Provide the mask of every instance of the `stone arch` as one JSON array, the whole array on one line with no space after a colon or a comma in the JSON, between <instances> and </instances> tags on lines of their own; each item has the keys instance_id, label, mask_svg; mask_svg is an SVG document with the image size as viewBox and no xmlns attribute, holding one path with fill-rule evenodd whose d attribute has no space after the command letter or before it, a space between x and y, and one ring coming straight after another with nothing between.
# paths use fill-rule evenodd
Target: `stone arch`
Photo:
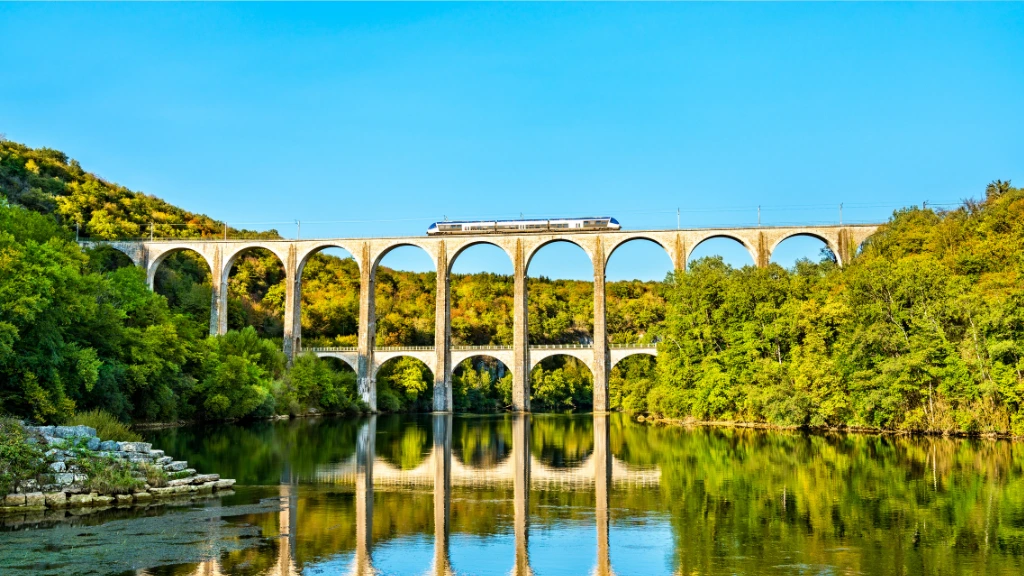
<instances>
[{"instance_id":1,"label":"stone arch","mask_svg":"<svg viewBox=\"0 0 1024 576\"><path fill-rule=\"evenodd\" d=\"M514 353L510 346L506 348L488 349L453 349L451 352L451 360L452 370L464 360L480 356L493 358L501 362L510 373L514 360Z\"/></svg>"},{"instance_id":2,"label":"stone arch","mask_svg":"<svg viewBox=\"0 0 1024 576\"><path fill-rule=\"evenodd\" d=\"M678 269L678 265L672 251L664 240L659 240L655 235L641 234L636 234L617 241L609 246L608 252L604 257L604 274L606 278L608 274L608 265L611 261L611 258L617 250L628 244L638 245L651 244L665 251L665 255L669 258L669 270L666 272L672 272ZM664 276L657 280L664 280Z\"/></svg>"},{"instance_id":3,"label":"stone arch","mask_svg":"<svg viewBox=\"0 0 1024 576\"><path fill-rule=\"evenodd\" d=\"M220 301L220 309L223 315L218 318L218 333L223 334L228 330L228 311L230 276L232 270L240 257L247 252L257 250L265 250L274 255L280 265L284 276L282 281L287 282L289 277L288 270L288 258L286 253L283 257L273 244L260 242L240 244L231 247L231 251L222 253L223 257L223 265L221 270L219 295ZM281 328L283 334L285 319L281 316ZM276 315L268 315L267 318L276 318Z\"/></svg>"},{"instance_id":4,"label":"stone arch","mask_svg":"<svg viewBox=\"0 0 1024 576\"><path fill-rule=\"evenodd\" d=\"M342 242L332 240L329 241L305 243L297 254L295 277L301 278L305 265L312 256L326 249L335 248L344 250L352 256L355 261L357 266L361 272L362 263L357 255L359 253L355 246L349 246Z\"/></svg>"},{"instance_id":5,"label":"stone arch","mask_svg":"<svg viewBox=\"0 0 1024 576\"><path fill-rule=\"evenodd\" d=\"M372 249L377 250L375 255L371 252L368 284L360 287L362 291L370 291L370 317L372 321L365 329L369 331L368 336L372 342L376 343L379 334L386 333L386 314L381 313L382 299L380 293L383 289L380 279L380 266L384 259L396 249L409 246L422 250L430 259L436 273L438 264L436 255L429 250L430 245L413 242L407 242L403 240L388 244L381 249L377 247ZM414 317L420 321L430 320L426 324L436 332L437 311L435 306L428 306L426 310ZM421 339L420 343L404 341L385 343L384 346L420 346L428 344ZM436 289L436 282L432 285L425 288L428 294L431 288ZM408 318L402 315L403 320ZM418 333L423 335L424 330ZM428 367L433 365L428 362ZM437 296L435 292L433 299Z\"/></svg>"},{"instance_id":6,"label":"stone arch","mask_svg":"<svg viewBox=\"0 0 1024 576\"><path fill-rule=\"evenodd\" d=\"M592 266L595 260L593 252L585 243L579 242L572 237L564 236L558 236L541 241L530 247L525 255L525 272L529 276L529 268L535 255L543 248L554 243L563 242L572 244L580 248L588 257Z\"/></svg>"},{"instance_id":7,"label":"stone arch","mask_svg":"<svg viewBox=\"0 0 1024 576\"><path fill-rule=\"evenodd\" d=\"M254 242L250 243L240 243L231 247L231 251L224 251L222 258L223 265L222 274L225 284L232 268L240 255L247 251L255 249L264 249L274 254L281 263L287 273L288 254L287 249L282 253L279 246L285 246L287 245L267 242Z\"/></svg>"},{"instance_id":8,"label":"stone arch","mask_svg":"<svg viewBox=\"0 0 1024 576\"><path fill-rule=\"evenodd\" d=\"M529 356L529 372L532 372L534 368L546 359L557 356L569 356L581 361L594 374L593 355L593 350L581 348L556 348L554 349L547 349L531 350Z\"/></svg>"},{"instance_id":9,"label":"stone arch","mask_svg":"<svg viewBox=\"0 0 1024 576\"><path fill-rule=\"evenodd\" d=\"M423 363L431 373L432 377L436 373L436 369L434 365L435 359L435 355L432 349L419 351L409 350L393 351L383 350L375 352L373 356L373 362L371 378L375 380L380 369L387 363L398 358L407 357L415 359Z\"/></svg>"},{"instance_id":10,"label":"stone arch","mask_svg":"<svg viewBox=\"0 0 1024 576\"><path fill-rule=\"evenodd\" d=\"M137 242L107 241L80 241L80 246L85 249L93 249L105 247L112 249L124 255L136 266L146 269L146 257L144 245Z\"/></svg>"},{"instance_id":11,"label":"stone arch","mask_svg":"<svg viewBox=\"0 0 1024 576\"><path fill-rule=\"evenodd\" d=\"M720 238L724 238L736 241L746 249L751 258L752 264L756 266L759 260L757 247L741 235L728 232L717 231L698 237L691 245L687 253L687 265L692 254L700 245L709 240Z\"/></svg>"},{"instance_id":12,"label":"stone arch","mask_svg":"<svg viewBox=\"0 0 1024 576\"><path fill-rule=\"evenodd\" d=\"M508 258L510 263L514 265L514 258L507 248L497 241L488 239L471 239L449 249L449 254L447 258L447 265L448 263L447 273L451 274L457 259L467 250L475 246L484 245L488 245L493 246L501 250Z\"/></svg>"},{"instance_id":13,"label":"stone arch","mask_svg":"<svg viewBox=\"0 0 1024 576\"><path fill-rule=\"evenodd\" d=\"M789 239L797 237L807 237L817 239L824 243L827 248L835 255L838 265L843 266L844 264L839 247L834 240L812 230L800 230L781 235L773 242L769 249L768 254L769 261L776 250L782 243Z\"/></svg>"},{"instance_id":14,"label":"stone arch","mask_svg":"<svg viewBox=\"0 0 1024 576\"><path fill-rule=\"evenodd\" d=\"M509 354L493 353L490 351L481 350L479 351L464 351L467 352L456 356L455 352L452 353L451 369L452 377L463 361L479 358L485 358L497 361L501 364L506 373L512 373L511 367L513 358L510 349Z\"/></svg>"},{"instance_id":15,"label":"stone arch","mask_svg":"<svg viewBox=\"0 0 1024 576\"><path fill-rule=\"evenodd\" d=\"M671 250L660 240L656 236L642 233L637 234L608 236L614 238L614 242L608 245L606 254L604 260L604 269L606 273L608 264L617 249L628 243L638 241L642 242L645 241L655 244L664 250L670 261L674 264Z\"/></svg>"},{"instance_id":16,"label":"stone arch","mask_svg":"<svg viewBox=\"0 0 1024 576\"><path fill-rule=\"evenodd\" d=\"M617 364L626 358L639 355L646 355L657 359L657 351L653 349L638 349L634 350L630 349L624 350L612 350L610 357L610 369L614 369ZM616 352L621 352L617 354Z\"/></svg>"},{"instance_id":17,"label":"stone arch","mask_svg":"<svg viewBox=\"0 0 1024 576\"><path fill-rule=\"evenodd\" d=\"M358 373L358 355L354 352L350 353L340 352L316 352L316 355L321 358L334 358L339 360L349 366L354 372Z\"/></svg>"},{"instance_id":18,"label":"stone arch","mask_svg":"<svg viewBox=\"0 0 1024 576\"><path fill-rule=\"evenodd\" d=\"M423 250L430 259L434 266L435 272L437 269L437 256L428 244L421 243L416 241L406 240L400 240L392 243L377 247L372 257L372 262L370 270L370 277L375 277L379 266L382 260L390 253L398 248L408 246L415 247Z\"/></svg>"},{"instance_id":19,"label":"stone arch","mask_svg":"<svg viewBox=\"0 0 1024 576\"><path fill-rule=\"evenodd\" d=\"M296 256L296 268L293 276L294 296L297 310L295 314L292 335L297 344L301 341L303 316L310 322L315 324L317 319L323 319L323 315L318 315L315 305L309 308L303 300L303 290L307 287L304 278L304 271L307 264L315 255L332 248L344 250L355 263L357 269L354 278L345 274L338 278L332 278L337 281L327 283L333 288L340 288L341 284L354 281L355 286L354 293L357 306L354 316L354 334L344 334L358 339L359 327L358 303L362 280L360 270L361 263L354 253L342 243L333 241L307 243L301 247L301 256ZM318 336L331 338L342 336L341 331L346 331L347 327L337 326L333 334L324 331ZM320 301L323 306L337 306L338 302L332 298ZM345 294L352 291L348 290L340 293Z\"/></svg>"},{"instance_id":20,"label":"stone arch","mask_svg":"<svg viewBox=\"0 0 1024 576\"><path fill-rule=\"evenodd\" d=\"M185 244L173 245L167 247L163 247L154 255L155 250L150 250L150 259L147 269L147 282L151 289L153 289L156 274L161 263L169 256L178 252L189 251L193 252L200 256L207 265L211 274L211 279L215 278L217 270L213 262L201 249Z\"/></svg>"},{"instance_id":21,"label":"stone arch","mask_svg":"<svg viewBox=\"0 0 1024 576\"><path fill-rule=\"evenodd\" d=\"M138 268L145 273L144 265L138 263L124 250L112 245L103 243L98 243L82 246L87 251L89 258L89 269L98 270L105 272L112 272L121 268L129 267Z\"/></svg>"}]
</instances>

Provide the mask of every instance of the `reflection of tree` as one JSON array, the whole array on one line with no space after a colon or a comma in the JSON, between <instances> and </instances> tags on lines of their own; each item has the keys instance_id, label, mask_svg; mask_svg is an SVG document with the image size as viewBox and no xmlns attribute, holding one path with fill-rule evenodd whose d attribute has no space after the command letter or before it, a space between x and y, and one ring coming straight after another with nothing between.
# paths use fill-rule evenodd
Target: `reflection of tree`
<instances>
[{"instance_id":1,"label":"reflection of tree","mask_svg":"<svg viewBox=\"0 0 1024 576\"><path fill-rule=\"evenodd\" d=\"M620 496L627 507L646 508L653 505L670 511L677 547L675 553L679 573L729 572L755 573L759 567L789 563L796 552L804 565L844 565L862 573L892 573L894 558L903 558L904 566L924 566L924 573L958 565L968 553L975 573L994 573L1020 566L1024 525L1015 519L1024 515L1024 484L1020 472L1024 454L1014 443L928 438L899 438L863 435L815 435L742 429L653 427L638 426L616 417L611 435L613 453L635 466L656 465L662 470L661 489L652 503L649 495L625 486Z\"/></svg>"},{"instance_id":2,"label":"reflection of tree","mask_svg":"<svg viewBox=\"0 0 1024 576\"><path fill-rule=\"evenodd\" d=\"M572 467L580 464L593 451L593 418L587 415L576 417L541 415L534 415L532 419L531 442L531 453L543 463L556 467Z\"/></svg>"},{"instance_id":3,"label":"reflection of tree","mask_svg":"<svg viewBox=\"0 0 1024 576\"><path fill-rule=\"evenodd\" d=\"M461 418L453 422L453 449L455 457L467 466L484 469L493 468L509 457L511 449L511 431L510 422L507 417L494 417L492 418Z\"/></svg>"},{"instance_id":4,"label":"reflection of tree","mask_svg":"<svg viewBox=\"0 0 1024 576\"><path fill-rule=\"evenodd\" d=\"M869 574L892 573L896 557L908 573L1020 573L1024 536L1024 453L1019 445L1007 442L835 434L824 435L723 428L646 427L617 414L609 417L608 451L633 468L659 467L662 479L657 489L618 482L609 491L610 518L617 523L656 514L669 517L674 535L673 563L676 573L760 573L764 566L790 565L795 554L809 567L831 566ZM356 549L356 513L353 486L298 486L293 555L300 571ZM276 458L254 452L253 470L268 467L274 472L252 472L253 477L280 475L284 455L295 459L297 470L352 457L357 420L323 420L294 434L292 422L250 426L245 431L277 447ZM513 485L454 488L451 495L450 534L486 537L508 533L515 518ZM429 538L434 532L432 493L376 486L371 541L376 545L411 534ZM596 451L592 417L530 416L530 452L550 466L580 461ZM568 523L594 525L596 490L539 486L534 482L529 497L529 520L532 527ZM512 449L512 416L453 419L453 449L494 458L500 446ZM379 418L376 451L395 450L394 463L420 450L419 438L426 437L423 453L434 443L430 418ZM221 560L234 573L244 573L247 560L257 568L277 552L278 514L266 514L239 519L259 526L272 541L265 548L229 553ZM208 437L227 458L234 449L247 457L255 445L215 429ZM326 448L306 462L287 450L305 451L309 446ZM181 442L185 429L164 435ZM616 544L616 527L610 527L610 542ZM628 558L614 558L622 571ZM328 439L346 438L335 447ZM172 454L200 461L181 451Z\"/></svg>"},{"instance_id":5,"label":"reflection of tree","mask_svg":"<svg viewBox=\"0 0 1024 576\"><path fill-rule=\"evenodd\" d=\"M177 459L188 460L191 466L199 470L215 470L224 477L235 478L240 485L267 485L280 483L282 476L305 478L314 476L318 465L345 460L355 452L356 421L332 418L302 419L284 421L256 422L244 426L230 425L193 426L148 432L148 439Z\"/></svg>"},{"instance_id":6,"label":"reflection of tree","mask_svg":"<svg viewBox=\"0 0 1024 576\"><path fill-rule=\"evenodd\" d=\"M429 416L419 415L412 417L392 416L378 416L377 423L376 453L380 457L402 470L409 470L417 468L424 460L430 452L432 437L431 421Z\"/></svg>"}]
</instances>

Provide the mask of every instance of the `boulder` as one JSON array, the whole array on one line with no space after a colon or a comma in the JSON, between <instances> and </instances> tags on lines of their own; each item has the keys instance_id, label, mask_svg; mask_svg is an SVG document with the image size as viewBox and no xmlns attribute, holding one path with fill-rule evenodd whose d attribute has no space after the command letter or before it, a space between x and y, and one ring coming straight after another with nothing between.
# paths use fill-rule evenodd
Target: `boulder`
<instances>
[{"instance_id":1,"label":"boulder","mask_svg":"<svg viewBox=\"0 0 1024 576\"><path fill-rule=\"evenodd\" d=\"M50 468L54 473L63 473L66 469L66 464L62 461L51 463Z\"/></svg>"},{"instance_id":2,"label":"boulder","mask_svg":"<svg viewBox=\"0 0 1024 576\"><path fill-rule=\"evenodd\" d=\"M175 494L175 487L162 487L160 488L151 488L148 492L154 497L166 497Z\"/></svg>"},{"instance_id":3,"label":"boulder","mask_svg":"<svg viewBox=\"0 0 1024 576\"><path fill-rule=\"evenodd\" d=\"M115 500L114 496L102 495L93 495L93 504L99 506L108 506L112 504Z\"/></svg>"},{"instance_id":4,"label":"boulder","mask_svg":"<svg viewBox=\"0 0 1024 576\"><path fill-rule=\"evenodd\" d=\"M32 492L24 495L26 500L25 505L29 507L45 507L45 498L43 492Z\"/></svg>"},{"instance_id":5,"label":"boulder","mask_svg":"<svg viewBox=\"0 0 1024 576\"><path fill-rule=\"evenodd\" d=\"M26 498L24 494L8 494L3 501L3 505L9 507L20 507L25 506Z\"/></svg>"},{"instance_id":6,"label":"boulder","mask_svg":"<svg viewBox=\"0 0 1024 576\"><path fill-rule=\"evenodd\" d=\"M189 479L193 484L202 484L210 482L217 482L220 478L218 474L200 474L193 477Z\"/></svg>"},{"instance_id":7,"label":"boulder","mask_svg":"<svg viewBox=\"0 0 1024 576\"><path fill-rule=\"evenodd\" d=\"M152 445L150 443L136 442L118 442L118 450L124 452L137 452L148 453L151 449Z\"/></svg>"},{"instance_id":8,"label":"boulder","mask_svg":"<svg viewBox=\"0 0 1024 576\"><path fill-rule=\"evenodd\" d=\"M91 506L93 503L93 494L73 494L68 500L68 505L74 507Z\"/></svg>"},{"instance_id":9,"label":"boulder","mask_svg":"<svg viewBox=\"0 0 1024 576\"><path fill-rule=\"evenodd\" d=\"M52 492L44 494L45 505L50 508L62 508L66 507L68 503L66 494L63 492Z\"/></svg>"},{"instance_id":10,"label":"boulder","mask_svg":"<svg viewBox=\"0 0 1024 576\"><path fill-rule=\"evenodd\" d=\"M134 499L132 495L128 494L120 494L116 496L116 503L119 505L128 505L132 503Z\"/></svg>"},{"instance_id":11,"label":"boulder","mask_svg":"<svg viewBox=\"0 0 1024 576\"><path fill-rule=\"evenodd\" d=\"M168 472L177 472L185 470L187 466L187 461L174 461L164 466L164 470Z\"/></svg>"},{"instance_id":12,"label":"boulder","mask_svg":"<svg viewBox=\"0 0 1024 576\"><path fill-rule=\"evenodd\" d=\"M204 483L200 485L196 486L198 493L203 494L208 494L213 492L215 487L216 482L212 481L210 482Z\"/></svg>"},{"instance_id":13,"label":"boulder","mask_svg":"<svg viewBox=\"0 0 1024 576\"><path fill-rule=\"evenodd\" d=\"M79 425L81 426L55 426L53 436L66 439L77 438L88 438L96 436L96 429L89 427Z\"/></svg>"},{"instance_id":14,"label":"boulder","mask_svg":"<svg viewBox=\"0 0 1024 576\"><path fill-rule=\"evenodd\" d=\"M215 482L214 486L216 490L221 490L225 489L230 488L237 482L233 479L223 479Z\"/></svg>"},{"instance_id":15,"label":"boulder","mask_svg":"<svg viewBox=\"0 0 1024 576\"><path fill-rule=\"evenodd\" d=\"M158 458L155 462L155 464L162 466L168 464L170 464L173 460L173 458L169 456L163 456Z\"/></svg>"},{"instance_id":16,"label":"boulder","mask_svg":"<svg viewBox=\"0 0 1024 576\"><path fill-rule=\"evenodd\" d=\"M110 440L106 441L101 441L99 449L105 452L113 452L118 450L118 442Z\"/></svg>"},{"instance_id":17,"label":"boulder","mask_svg":"<svg viewBox=\"0 0 1024 576\"><path fill-rule=\"evenodd\" d=\"M151 500L153 497L153 495L145 491L137 492L133 495L136 502L142 502Z\"/></svg>"},{"instance_id":18,"label":"boulder","mask_svg":"<svg viewBox=\"0 0 1024 576\"><path fill-rule=\"evenodd\" d=\"M48 445L52 447L61 447L65 445L66 441L65 439L59 437L49 436L44 437L44 442Z\"/></svg>"},{"instance_id":19,"label":"boulder","mask_svg":"<svg viewBox=\"0 0 1024 576\"><path fill-rule=\"evenodd\" d=\"M150 449L149 454L155 458L161 458L165 456L165 452L162 450L151 450Z\"/></svg>"},{"instance_id":20,"label":"boulder","mask_svg":"<svg viewBox=\"0 0 1024 576\"><path fill-rule=\"evenodd\" d=\"M88 438L86 445L87 448L92 451L96 451L100 449L101 442L99 438L95 436Z\"/></svg>"}]
</instances>

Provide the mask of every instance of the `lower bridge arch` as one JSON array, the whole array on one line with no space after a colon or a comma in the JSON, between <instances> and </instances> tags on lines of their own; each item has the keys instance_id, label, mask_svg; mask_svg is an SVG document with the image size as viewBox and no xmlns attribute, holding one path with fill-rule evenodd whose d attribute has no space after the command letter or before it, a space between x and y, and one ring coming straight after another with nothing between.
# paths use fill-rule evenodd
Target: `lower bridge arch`
<instances>
[{"instance_id":1,"label":"lower bridge arch","mask_svg":"<svg viewBox=\"0 0 1024 576\"><path fill-rule=\"evenodd\" d=\"M593 349L567 349L557 348L555 349L549 349L531 350L529 356L529 370L530 372L545 359L561 355L573 357L581 361L593 374L594 370L593 361Z\"/></svg>"},{"instance_id":2,"label":"lower bridge arch","mask_svg":"<svg viewBox=\"0 0 1024 576\"><path fill-rule=\"evenodd\" d=\"M393 351L387 350L375 351L373 355L373 364L371 372L371 379L376 379L378 373L381 367L389 361L404 357L412 358L421 362L430 370L432 374L436 374L435 361L436 360L433 348L425 350L407 350Z\"/></svg>"},{"instance_id":3,"label":"lower bridge arch","mask_svg":"<svg viewBox=\"0 0 1024 576\"><path fill-rule=\"evenodd\" d=\"M656 358L657 356L657 349L653 347L648 348L633 348L611 349L609 357L609 369L614 368L619 362L628 357L639 355L647 355Z\"/></svg>"},{"instance_id":4,"label":"lower bridge arch","mask_svg":"<svg viewBox=\"0 0 1024 576\"><path fill-rule=\"evenodd\" d=\"M350 367L353 371L358 373L358 352L314 352L319 358L335 358L343 362Z\"/></svg>"}]
</instances>

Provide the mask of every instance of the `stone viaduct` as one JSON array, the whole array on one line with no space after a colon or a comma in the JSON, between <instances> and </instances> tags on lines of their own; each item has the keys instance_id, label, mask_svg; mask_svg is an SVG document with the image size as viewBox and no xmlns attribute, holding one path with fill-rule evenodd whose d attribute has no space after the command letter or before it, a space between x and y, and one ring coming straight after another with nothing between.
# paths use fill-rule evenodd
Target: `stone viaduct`
<instances>
[{"instance_id":1,"label":"stone viaduct","mask_svg":"<svg viewBox=\"0 0 1024 576\"><path fill-rule=\"evenodd\" d=\"M776 246L795 235L819 238L836 256L840 265L850 261L864 240L877 230L878 225L835 225L831 226L702 229L484 233L412 237L293 240L194 240L82 241L83 247L107 245L125 253L134 264L144 269L151 289L160 263L170 254L188 249L201 255L210 267L212 279L211 335L227 332L228 276L237 258L248 249L263 248L275 254L284 265L287 277L284 323L284 351L290 360L301 348L301 278L304 265L312 255L326 248L341 248L353 255L360 271L360 301L357 346L352 349L313 349L318 355L336 357L348 363L357 372L360 394L370 407L376 410L376 372L385 361L398 356L413 356L423 361L434 374L434 409L440 412L452 410L451 373L461 360L473 356L491 356L503 361L513 374L513 408L517 411L530 411L529 370L545 357L561 354L573 355L588 365L594 376L594 411L608 410L607 382L610 371L617 361L632 354L657 354L653 346L624 348L609 346L606 328L605 277L608 260L617 248L630 241L640 239L655 242L667 252L675 270L684 272L688 256L700 243L713 238L731 238L746 247L756 265L766 267ZM590 257L594 273L594 334L592 346L530 346L528 342L527 270L534 255L544 246L561 240L578 246ZM452 347L450 325L450 275L453 263L464 250L478 244L492 244L505 252L513 263L514 289L514 335L512 347ZM376 331L374 294L377 267L389 251L402 246L416 246L427 252L436 269L435 345L431 347L376 348L374 342Z\"/></svg>"}]
</instances>

